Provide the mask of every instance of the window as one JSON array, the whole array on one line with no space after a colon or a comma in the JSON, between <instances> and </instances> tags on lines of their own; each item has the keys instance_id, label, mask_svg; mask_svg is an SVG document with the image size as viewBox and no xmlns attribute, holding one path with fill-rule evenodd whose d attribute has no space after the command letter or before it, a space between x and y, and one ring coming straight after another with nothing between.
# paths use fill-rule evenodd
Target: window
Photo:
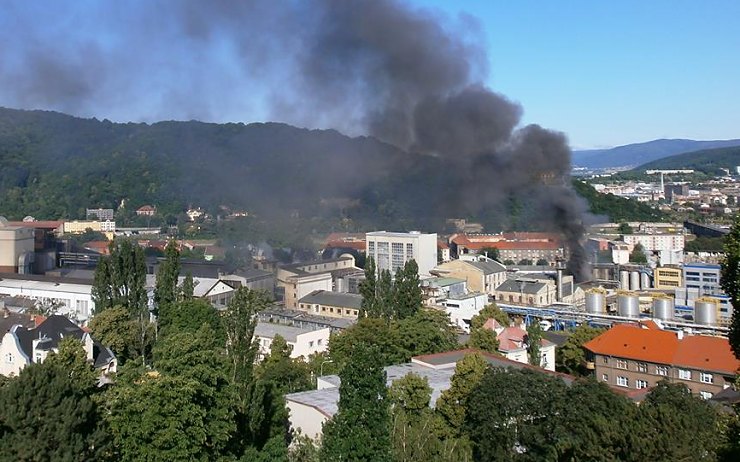
<instances>
[{"instance_id":1,"label":"window","mask_svg":"<svg viewBox=\"0 0 740 462\"><path fill-rule=\"evenodd\" d=\"M691 371L682 369L679 369L679 379L687 380L691 380Z\"/></svg>"},{"instance_id":2,"label":"window","mask_svg":"<svg viewBox=\"0 0 740 462\"><path fill-rule=\"evenodd\" d=\"M607 382L608 382L609 378L608 374L602 374L602 381Z\"/></svg>"},{"instance_id":3,"label":"window","mask_svg":"<svg viewBox=\"0 0 740 462\"><path fill-rule=\"evenodd\" d=\"M322 345L323 339L318 339L317 341L317 345L320 346Z\"/></svg>"},{"instance_id":4,"label":"window","mask_svg":"<svg viewBox=\"0 0 740 462\"><path fill-rule=\"evenodd\" d=\"M708 373L701 373L700 376L700 381L703 383L713 384L713 375Z\"/></svg>"},{"instance_id":5,"label":"window","mask_svg":"<svg viewBox=\"0 0 740 462\"><path fill-rule=\"evenodd\" d=\"M14 361L13 354L11 353L7 353L5 357L6 363L12 364Z\"/></svg>"},{"instance_id":6,"label":"window","mask_svg":"<svg viewBox=\"0 0 740 462\"><path fill-rule=\"evenodd\" d=\"M609 362L609 358L605 356L603 357L601 358L603 358L603 362L604 364L608 364Z\"/></svg>"},{"instance_id":7,"label":"window","mask_svg":"<svg viewBox=\"0 0 740 462\"><path fill-rule=\"evenodd\" d=\"M312 348L314 347L314 341L309 341L309 347Z\"/></svg>"},{"instance_id":8,"label":"window","mask_svg":"<svg viewBox=\"0 0 740 462\"><path fill-rule=\"evenodd\" d=\"M625 377L617 377L617 385L620 386L624 387L628 387L628 379Z\"/></svg>"},{"instance_id":9,"label":"window","mask_svg":"<svg viewBox=\"0 0 740 462\"><path fill-rule=\"evenodd\" d=\"M647 373L647 364L643 363L637 363L637 370L638 372Z\"/></svg>"},{"instance_id":10,"label":"window","mask_svg":"<svg viewBox=\"0 0 740 462\"><path fill-rule=\"evenodd\" d=\"M627 361L622 359L617 359L617 362L616 367L620 369L626 369L628 368L627 363Z\"/></svg>"},{"instance_id":11,"label":"window","mask_svg":"<svg viewBox=\"0 0 740 462\"><path fill-rule=\"evenodd\" d=\"M637 389L643 389L648 387L648 382L643 380L636 380L635 383Z\"/></svg>"},{"instance_id":12,"label":"window","mask_svg":"<svg viewBox=\"0 0 740 462\"><path fill-rule=\"evenodd\" d=\"M656 373L657 375L666 376L668 375L668 371L666 366L656 366Z\"/></svg>"},{"instance_id":13,"label":"window","mask_svg":"<svg viewBox=\"0 0 740 462\"><path fill-rule=\"evenodd\" d=\"M710 392L704 391L700 391L699 393L700 397L706 400L712 398L713 394Z\"/></svg>"}]
</instances>

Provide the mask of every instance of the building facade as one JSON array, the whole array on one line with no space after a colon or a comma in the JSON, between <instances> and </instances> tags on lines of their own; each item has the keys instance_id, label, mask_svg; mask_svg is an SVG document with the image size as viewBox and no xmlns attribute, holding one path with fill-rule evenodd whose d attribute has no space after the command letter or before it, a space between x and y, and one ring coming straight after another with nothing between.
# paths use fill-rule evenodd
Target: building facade
<instances>
[{"instance_id":1,"label":"building facade","mask_svg":"<svg viewBox=\"0 0 740 462\"><path fill-rule=\"evenodd\" d=\"M355 266L354 257L348 256L332 259L320 260L287 265L277 268L277 285L284 293L284 301L286 308L297 309L299 305L298 301L315 290L332 291L337 291L337 279L341 278L348 273L354 273L362 270Z\"/></svg>"},{"instance_id":2,"label":"building facade","mask_svg":"<svg viewBox=\"0 0 740 462\"><path fill-rule=\"evenodd\" d=\"M12 226L4 217L0 217L0 272L7 273L29 273L33 262L35 246L35 238L34 229L17 226Z\"/></svg>"},{"instance_id":3,"label":"building facade","mask_svg":"<svg viewBox=\"0 0 740 462\"><path fill-rule=\"evenodd\" d=\"M730 386L740 363L731 352L728 340L720 337L696 336L683 336L679 333L629 324L621 324L613 327L603 334L584 344L597 380L615 386L634 389L652 388L661 380L684 384L694 394L706 399Z\"/></svg>"},{"instance_id":4,"label":"building facade","mask_svg":"<svg viewBox=\"0 0 740 462\"><path fill-rule=\"evenodd\" d=\"M449 262L443 263L433 268L432 273L437 276L447 278L454 278L464 280L467 285L467 289L472 292L478 292L493 295L496 288L506 280L506 267L496 261L484 258L480 256L477 260L453 260Z\"/></svg>"},{"instance_id":5,"label":"building facade","mask_svg":"<svg viewBox=\"0 0 740 462\"><path fill-rule=\"evenodd\" d=\"M398 268L402 268L406 262L413 260L417 263L420 276L428 276L437 263L437 234L423 234L419 232L401 233L378 231L366 233L366 255L374 259L378 271L389 270L394 275Z\"/></svg>"},{"instance_id":6,"label":"building facade","mask_svg":"<svg viewBox=\"0 0 740 462\"><path fill-rule=\"evenodd\" d=\"M254 337L259 346L259 357L263 358L270 353L270 349L274 338L278 335L284 339L291 348L291 352L290 357L307 359L310 355L327 351L330 333L330 328L324 328L317 329L307 328L303 328L281 324L266 323L261 321L255 326Z\"/></svg>"},{"instance_id":7,"label":"building facade","mask_svg":"<svg viewBox=\"0 0 740 462\"><path fill-rule=\"evenodd\" d=\"M682 276L683 270L679 267L660 266L654 270L654 288L658 289L669 290L683 286L683 278Z\"/></svg>"},{"instance_id":8,"label":"building facade","mask_svg":"<svg viewBox=\"0 0 740 462\"><path fill-rule=\"evenodd\" d=\"M357 294L333 292L322 290L316 290L298 300L298 309L312 314L323 316L340 318L357 319L362 305L362 296Z\"/></svg>"}]
</instances>

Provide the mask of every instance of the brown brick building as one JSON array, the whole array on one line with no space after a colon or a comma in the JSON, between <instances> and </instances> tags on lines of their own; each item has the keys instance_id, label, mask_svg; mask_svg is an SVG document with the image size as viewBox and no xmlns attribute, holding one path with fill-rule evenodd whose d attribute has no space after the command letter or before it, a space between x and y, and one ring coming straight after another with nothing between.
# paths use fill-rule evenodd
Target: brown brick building
<instances>
[{"instance_id":1,"label":"brown brick building","mask_svg":"<svg viewBox=\"0 0 740 462\"><path fill-rule=\"evenodd\" d=\"M725 338L704 336L682 336L675 332L661 330L655 323L649 321L639 325L633 324L619 324L584 345L590 356L597 379L610 385L631 389L653 388L662 378L674 383L683 383L695 394L707 399L731 385L734 376L740 365L730 350L729 342Z\"/></svg>"}]
</instances>

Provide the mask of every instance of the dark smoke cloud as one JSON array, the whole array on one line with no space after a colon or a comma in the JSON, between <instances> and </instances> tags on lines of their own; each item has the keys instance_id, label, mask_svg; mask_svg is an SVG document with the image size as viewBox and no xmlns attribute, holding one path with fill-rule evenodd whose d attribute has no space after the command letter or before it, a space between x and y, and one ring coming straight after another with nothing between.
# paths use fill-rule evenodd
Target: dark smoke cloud
<instances>
[{"instance_id":1,"label":"dark smoke cloud","mask_svg":"<svg viewBox=\"0 0 740 462\"><path fill-rule=\"evenodd\" d=\"M5 58L0 66L0 105L56 109L79 115L150 121L163 118L196 119L216 121L254 119L248 115L260 110L272 119L310 127L335 128L353 134L369 134L413 152L437 157L449 167L450 201L474 205L473 213L511 197L526 195L535 201L542 221L560 230L569 243L573 272L582 277L582 207L569 186L570 151L564 135L535 126L519 127L522 108L484 85L488 75L485 41L479 22L467 15L451 18L433 10L414 8L399 0L231 1L186 0L177 2L137 1L133 2L11 3L0 20L0 50Z\"/></svg>"}]
</instances>

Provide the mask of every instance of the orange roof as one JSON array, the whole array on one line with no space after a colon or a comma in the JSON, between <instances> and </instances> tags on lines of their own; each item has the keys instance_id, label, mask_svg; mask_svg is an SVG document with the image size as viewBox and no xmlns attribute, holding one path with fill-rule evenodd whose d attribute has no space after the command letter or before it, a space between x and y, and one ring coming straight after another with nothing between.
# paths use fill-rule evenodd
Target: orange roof
<instances>
[{"instance_id":1,"label":"orange roof","mask_svg":"<svg viewBox=\"0 0 740 462\"><path fill-rule=\"evenodd\" d=\"M596 354L639 360L656 363L671 364L679 340L674 332L646 329L634 325L622 324L617 324L606 332L588 342L582 346Z\"/></svg>"},{"instance_id":2,"label":"orange roof","mask_svg":"<svg viewBox=\"0 0 740 462\"><path fill-rule=\"evenodd\" d=\"M703 370L708 370L726 373L735 373L740 367L740 360L734 357L727 339L719 337L699 336L688 336L678 342L679 343L672 362L676 365Z\"/></svg>"},{"instance_id":3,"label":"orange roof","mask_svg":"<svg viewBox=\"0 0 740 462\"><path fill-rule=\"evenodd\" d=\"M486 247L493 247L503 250L556 250L561 248L560 241L557 235L546 233L523 233L517 232L489 235L474 235L456 234L450 240L451 243L464 246L473 250L479 250Z\"/></svg>"},{"instance_id":4,"label":"orange roof","mask_svg":"<svg viewBox=\"0 0 740 462\"><path fill-rule=\"evenodd\" d=\"M652 328L643 328L633 324L618 324L603 334L586 343L583 347L594 353L604 355L656 363L680 366L701 370L714 371L733 375L740 367L740 361L733 356L727 339L719 337L699 336L688 336L680 340L676 333Z\"/></svg>"}]
</instances>

